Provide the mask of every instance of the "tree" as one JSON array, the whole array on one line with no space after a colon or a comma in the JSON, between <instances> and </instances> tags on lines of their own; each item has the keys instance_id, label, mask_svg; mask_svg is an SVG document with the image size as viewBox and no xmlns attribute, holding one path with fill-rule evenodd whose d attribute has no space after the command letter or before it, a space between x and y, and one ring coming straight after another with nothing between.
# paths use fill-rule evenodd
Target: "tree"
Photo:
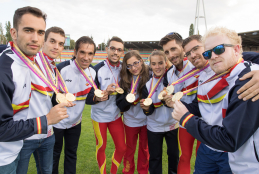
<instances>
[{"instance_id":1,"label":"tree","mask_svg":"<svg viewBox=\"0 0 259 174\"><path fill-rule=\"evenodd\" d=\"M0 44L6 44L6 40L3 30L2 23L0 23Z\"/></svg>"},{"instance_id":2,"label":"tree","mask_svg":"<svg viewBox=\"0 0 259 174\"><path fill-rule=\"evenodd\" d=\"M98 49L96 50L105 50L106 45L103 41L101 44L98 44Z\"/></svg>"},{"instance_id":3,"label":"tree","mask_svg":"<svg viewBox=\"0 0 259 174\"><path fill-rule=\"evenodd\" d=\"M8 42L13 40L12 39L10 32L11 26L11 24L9 20L7 23L6 21L5 27L6 31L6 35L5 36Z\"/></svg>"},{"instance_id":4,"label":"tree","mask_svg":"<svg viewBox=\"0 0 259 174\"><path fill-rule=\"evenodd\" d=\"M189 36L193 35L194 33L194 28L192 23L190 26L189 32Z\"/></svg>"},{"instance_id":5,"label":"tree","mask_svg":"<svg viewBox=\"0 0 259 174\"><path fill-rule=\"evenodd\" d=\"M75 41L72 39L70 39L70 45L69 49L72 50L76 49L75 48Z\"/></svg>"},{"instance_id":6,"label":"tree","mask_svg":"<svg viewBox=\"0 0 259 174\"><path fill-rule=\"evenodd\" d=\"M93 40L93 37L92 34L90 38Z\"/></svg>"}]
</instances>

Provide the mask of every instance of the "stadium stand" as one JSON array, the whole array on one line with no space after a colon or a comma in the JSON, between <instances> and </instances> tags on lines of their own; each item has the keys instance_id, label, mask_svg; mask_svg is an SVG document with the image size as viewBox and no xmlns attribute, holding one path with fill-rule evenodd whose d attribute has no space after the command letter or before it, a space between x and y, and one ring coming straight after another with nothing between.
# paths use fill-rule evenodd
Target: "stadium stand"
<instances>
[{"instance_id":1,"label":"stadium stand","mask_svg":"<svg viewBox=\"0 0 259 174\"><path fill-rule=\"evenodd\" d=\"M124 46L127 51L125 51L125 53L129 50L138 50L140 53L143 59L147 62L150 54L153 50L163 50L161 49L163 48L158 45L159 41L124 41ZM238 33L242 38L243 51L250 51L259 52L259 30L255 30L257 31L252 31L240 33ZM73 50L64 50L61 55L59 59L57 59L58 62L67 60L72 58L73 54ZM99 62L104 60L107 56L106 52L104 51L97 51L94 58L93 63L99 63Z\"/></svg>"}]
</instances>

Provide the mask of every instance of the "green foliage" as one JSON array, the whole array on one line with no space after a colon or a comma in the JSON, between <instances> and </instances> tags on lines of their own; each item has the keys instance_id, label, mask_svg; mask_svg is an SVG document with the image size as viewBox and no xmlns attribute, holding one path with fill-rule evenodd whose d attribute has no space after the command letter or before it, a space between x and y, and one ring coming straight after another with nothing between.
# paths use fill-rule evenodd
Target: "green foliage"
<instances>
[{"instance_id":1,"label":"green foliage","mask_svg":"<svg viewBox=\"0 0 259 174\"><path fill-rule=\"evenodd\" d=\"M189 30L189 36L193 35L194 33L194 28L193 24L191 24Z\"/></svg>"},{"instance_id":2,"label":"green foliage","mask_svg":"<svg viewBox=\"0 0 259 174\"><path fill-rule=\"evenodd\" d=\"M86 104L83 112L82 127L77 154L77 174L99 174L99 168L97 164L96 157L96 141L94 133L90 114L91 106L87 105ZM106 159L106 169L107 173L109 173L111 166L111 158L115 148L114 149L114 144L111 136L107 130L107 136ZM167 146L164 140L163 147L163 155L162 159L163 171L162 173L168 173ZM32 154L30 161L28 170L27 174L33 174L37 173L36 164L33 156ZM60 157L59 168L59 173L62 174L64 173L64 146L63 144L63 149ZM195 155L196 143L195 141L195 145L193 148L193 153L191 161L191 173L193 173L193 168L195 161ZM121 174L123 169L123 162L121 162L121 164L119 168L117 174ZM137 157L138 148L136 150L135 157L135 164L137 164ZM136 169L135 170L135 174L137 174L138 173Z\"/></svg>"},{"instance_id":3,"label":"green foliage","mask_svg":"<svg viewBox=\"0 0 259 174\"><path fill-rule=\"evenodd\" d=\"M12 39L10 32L11 26L11 24L9 20L8 22L6 22L5 26L6 32L5 36L8 42L13 40Z\"/></svg>"},{"instance_id":4,"label":"green foliage","mask_svg":"<svg viewBox=\"0 0 259 174\"><path fill-rule=\"evenodd\" d=\"M107 45L103 42L104 43L98 44L98 46L97 50L101 50L104 51L106 46Z\"/></svg>"},{"instance_id":5,"label":"green foliage","mask_svg":"<svg viewBox=\"0 0 259 174\"><path fill-rule=\"evenodd\" d=\"M3 31L3 27L1 21L0 24L0 44L6 44L6 38Z\"/></svg>"},{"instance_id":6,"label":"green foliage","mask_svg":"<svg viewBox=\"0 0 259 174\"><path fill-rule=\"evenodd\" d=\"M75 48L75 41L72 39L70 39L70 45L69 49L72 50L76 49Z\"/></svg>"}]
</instances>

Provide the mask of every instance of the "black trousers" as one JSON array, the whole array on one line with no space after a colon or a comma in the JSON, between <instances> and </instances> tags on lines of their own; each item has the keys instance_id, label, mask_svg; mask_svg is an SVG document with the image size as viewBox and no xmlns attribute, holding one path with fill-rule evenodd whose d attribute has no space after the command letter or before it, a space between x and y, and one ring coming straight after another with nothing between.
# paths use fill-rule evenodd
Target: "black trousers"
<instances>
[{"instance_id":1,"label":"black trousers","mask_svg":"<svg viewBox=\"0 0 259 174\"><path fill-rule=\"evenodd\" d=\"M165 137L166 142L167 146L168 164L168 174L177 174L177 168L179 160L178 137L177 139L178 132L178 128L174 130L166 132L152 132L148 130L147 132L148 138L148 144L150 156L149 163L149 170L150 174L162 174L162 166L163 138Z\"/></svg>"},{"instance_id":2,"label":"black trousers","mask_svg":"<svg viewBox=\"0 0 259 174\"><path fill-rule=\"evenodd\" d=\"M76 169L77 151L79 139L81 132L81 123L69 129L62 129L54 128L53 126L55 137L55 142L53 156L53 169L52 174L58 174L59 161L61 152L62 150L63 142L63 138L64 136L65 147L64 151L65 155L64 162L64 174L76 174Z\"/></svg>"}]
</instances>

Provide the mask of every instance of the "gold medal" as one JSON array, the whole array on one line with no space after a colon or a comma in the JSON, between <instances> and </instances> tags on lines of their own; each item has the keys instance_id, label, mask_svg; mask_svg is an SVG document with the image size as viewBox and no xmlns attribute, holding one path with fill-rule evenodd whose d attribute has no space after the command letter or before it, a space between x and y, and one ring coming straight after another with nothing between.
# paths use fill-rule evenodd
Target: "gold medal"
<instances>
[{"instance_id":1,"label":"gold medal","mask_svg":"<svg viewBox=\"0 0 259 174\"><path fill-rule=\"evenodd\" d=\"M169 87L168 85L166 89L167 93L168 94L172 94L174 91L174 86L173 85L169 85Z\"/></svg>"},{"instance_id":2,"label":"gold medal","mask_svg":"<svg viewBox=\"0 0 259 174\"><path fill-rule=\"evenodd\" d=\"M177 92L177 94L176 92L172 98L173 103L174 102L178 100L179 101L183 96L183 92Z\"/></svg>"},{"instance_id":3,"label":"gold medal","mask_svg":"<svg viewBox=\"0 0 259 174\"><path fill-rule=\"evenodd\" d=\"M66 99L71 102L75 101L76 97L72 94L71 93L67 93L66 95Z\"/></svg>"},{"instance_id":4,"label":"gold medal","mask_svg":"<svg viewBox=\"0 0 259 174\"><path fill-rule=\"evenodd\" d=\"M99 89L96 89L94 92L95 95L100 98L104 96L103 92Z\"/></svg>"},{"instance_id":5,"label":"gold medal","mask_svg":"<svg viewBox=\"0 0 259 174\"><path fill-rule=\"evenodd\" d=\"M168 91L164 90L160 92L158 96L159 101L160 100L163 100L163 94L167 94L167 92Z\"/></svg>"},{"instance_id":6,"label":"gold medal","mask_svg":"<svg viewBox=\"0 0 259 174\"><path fill-rule=\"evenodd\" d=\"M150 98L146 98L143 103L145 106L150 106L152 103L152 99Z\"/></svg>"},{"instance_id":7,"label":"gold medal","mask_svg":"<svg viewBox=\"0 0 259 174\"><path fill-rule=\"evenodd\" d=\"M124 90L122 88L118 87L114 90L116 90L116 92L120 93L118 94L123 94L124 92Z\"/></svg>"},{"instance_id":8,"label":"gold medal","mask_svg":"<svg viewBox=\"0 0 259 174\"><path fill-rule=\"evenodd\" d=\"M61 93L57 93L56 96L56 101L59 103L67 103L67 100L65 95Z\"/></svg>"},{"instance_id":9,"label":"gold medal","mask_svg":"<svg viewBox=\"0 0 259 174\"><path fill-rule=\"evenodd\" d=\"M135 95L131 93L129 93L126 97L126 99L129 103L133 103L135 100Z\"/></svg>"}]
</instances>

